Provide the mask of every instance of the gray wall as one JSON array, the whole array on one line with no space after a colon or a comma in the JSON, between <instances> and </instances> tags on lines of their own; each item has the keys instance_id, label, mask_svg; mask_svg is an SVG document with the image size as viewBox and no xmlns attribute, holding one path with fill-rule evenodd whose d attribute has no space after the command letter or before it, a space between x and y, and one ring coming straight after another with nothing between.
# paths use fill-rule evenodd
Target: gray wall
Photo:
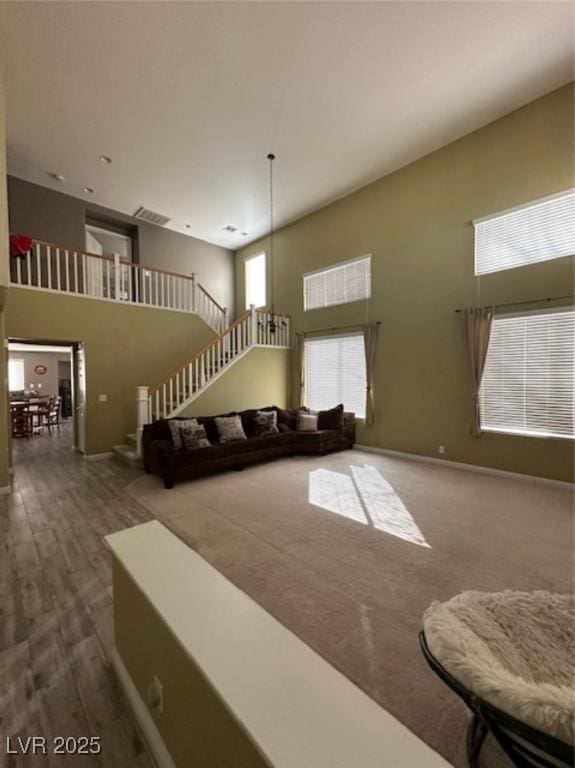
<instances>
[{"instance_id":1,"label":"gray wall","mask_svg":"<svg viewBox=\"0 0 575 768\"><path fill-rule=\"evenodd\" d=\"M59 192L8 176L8 198L10 231L79 249L85 249L85 224L87 216L104 220L109 219L132 226L137 232L139 260L142 264L185 274L196 273L199 280L220 304L230 309L230 316L234 317L234 256L232 251L170 230L140 221L134 218Z\"/></svg>"}]
</instances>

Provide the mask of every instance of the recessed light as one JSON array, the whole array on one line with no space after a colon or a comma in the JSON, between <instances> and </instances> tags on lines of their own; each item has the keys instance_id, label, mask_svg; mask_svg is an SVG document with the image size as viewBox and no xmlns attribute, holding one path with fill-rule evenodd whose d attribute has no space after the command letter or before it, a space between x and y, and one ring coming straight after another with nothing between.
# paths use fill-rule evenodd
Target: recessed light
<instances>
[{"instance_id":1,"label":"recessed light","mask_svg":"<svg viewBox=\"0 0 575 768\"><path fill-rule=\"evenodd\" d=\"M86 187L83 188L83 191L86 193L92 194L94 193L94 189L86 186Z\"/></svg>"},{"instance_id":2,"label":"recessed light","mask_svg":"<svg viewBox=\"0 0 575 768\"><path fill-rule=\"evenodd\" d=\"M110 164L112 163L112 159L109 156L101 155L99 159L101 163L106 164Z\"/></svg>"},{"instance_id":3,"label":"recessed light","mask_svg":"<svg viewBox=\"0 0 575 768\"><path fill-rule=\"evenodd\" d=\"M246 236L249 234L246 232L241 232L241 235L245 237Z\"/></svg>"},{"instance_id":4,"label":"recessed light","mask_svg":"<svg viewBox=\"0 0 575 768\"><path fill-rule=\"evenodd\" d=\"M222 228L224 232L225 231L230 233L234 233L237 231L237 227L236 227L232 225L227 225Z\"/></svg>"},{"instance_id":5,"label":"recessed light","mask_svg":"<svg viewBox=\"0 0 575 768\"><path fill-rule=\"evenodd\" d=\"M185 227L189 229L190 227L191 229L191 225L190 224L186 224Z\"/></svg>"},{"instance_id":6,"label":"recessed light","mask_svg":"<svg viewBox=\"0 0 575 768\"><path fill-rule=\"evenodd\" d=\"M60 182L64 182L66 178L62 175L54 172L49 172L49 176L53 179Z\"/></svg>"}]
</instances>

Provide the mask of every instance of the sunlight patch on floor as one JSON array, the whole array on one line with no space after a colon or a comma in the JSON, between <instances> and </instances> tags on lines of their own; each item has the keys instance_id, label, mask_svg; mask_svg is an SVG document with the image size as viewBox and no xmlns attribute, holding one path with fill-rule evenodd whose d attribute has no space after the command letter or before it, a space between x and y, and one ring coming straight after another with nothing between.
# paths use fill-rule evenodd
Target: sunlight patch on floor
<instances>
[{"instance_id":1,"label":"sunlight patch on floor","mask_svg":"<svg viewBox=\"0 0 575 768\"><path fill-rule=\"evenodd\" d=\"M339 472L323 469L314 470L309 473L309 484L308 499L309 503L366 525L370 525L378 530L419 546L431 548L400 497L374 466L367 465L357 466L350 466L351 476Z\"/></svg>"}]
</instances>

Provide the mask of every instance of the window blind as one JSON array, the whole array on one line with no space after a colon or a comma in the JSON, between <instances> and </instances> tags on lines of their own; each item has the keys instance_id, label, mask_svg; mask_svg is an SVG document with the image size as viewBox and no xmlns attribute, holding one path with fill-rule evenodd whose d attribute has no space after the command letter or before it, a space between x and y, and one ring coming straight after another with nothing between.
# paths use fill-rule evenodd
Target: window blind
<instances>
[{"instance_id":1,"label":"window blind","mask_svg":"<svg viewBox=\"0 0 575 768\"><path fill-rule=\"evenodd\" d=\"M480 275L549 260L575 254L575 189L571 189L560 194L538 200L527 205L475 221L475 274Z\"/></svg>"},{"instance_id":2,"label":"window blind","mask_svg":"<svg viewBox=\"0 0 575 768\"><path fill-rule=\"evenodd\" d=\"M366 400L366 379L365 358L363 333L309 339L305 340L305 383L306 405L314 410L323 410L331 408L342 402L346 410L354 412L360 418L365 418Z\"/></svg>"},{"instance_id":3,"label":"window blind","mask_svg":"<svg viewBox=\"0 0 575 768\"><path fill-rule=\"evenodd\" d=\"M371 256L365 256L358 259L335 265L326 269L304 275L304 311L347 303L369 298L371 290Z\"/></svg>"},{"instance_id":4,"label":"window blind","mask_svg":"<svg viewBox=\"0 0 575 768\"><path fill-rule=\"evenodd\" d=\"M575 310L534 313L529 315L494 318L480 392L480 405L481 425L484 430L537 436L574 437L575 333Z\"/></svg>"},{"instance_id":5,"label":"window blind","mask_svg":"<svg viewBox=\"0 0 575 768\"><path fill-rule=\"evenodd\" d=\"M256 256L251 257L245 261L245 267L246 309L250 308L252 304L257 308L265 306L267 302L266 287L266 254L262 253Z\"/></svg>"}]
</instances>

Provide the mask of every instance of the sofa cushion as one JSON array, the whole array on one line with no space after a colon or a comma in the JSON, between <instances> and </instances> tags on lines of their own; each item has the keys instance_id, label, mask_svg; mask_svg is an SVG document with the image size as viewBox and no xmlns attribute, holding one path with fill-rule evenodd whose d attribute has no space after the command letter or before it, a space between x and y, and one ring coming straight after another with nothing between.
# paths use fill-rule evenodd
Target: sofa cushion
<instances>
[{"instance_id":1,"label":"sofa cushion","mask_svg":"<svg viewBox=\"0 0 575 768\"><path fill-rule=\"evenodd\" d=\"M179 437L183 448L188 451L195 451L203 448L207 448L211 447L211 444L207 437L204 425L196 424L194 425L184 426L179 428Z\"/></svg>"},{"instance_id":2,"label":"sofa cushion","mask_svg":"<svg viewBox=\"0 0 575 768\"><path fill-rule=\"evenodd\" d=\"M181 435L182 430L192 427L197 427L198 423L196 418L189 418L183 419L179 418L177 419L169 419L167 422L170 432L173 445L176 450L180 450L183 446L182 433Z\"/></svg>"},{"instance_id":3,"label":"sofa cushion","mask_svg":"<svg viewBox=\"0 0 575 768\"><path fill-rule=\"evenodd\" d=\"M286 426L292 430L296 430L297 424L297 412L294 410L289 410L277 408L277 422L280 429L282 424Z\"/></svg>"},{"instance_id":4,"label":"sofa cushion","mask_svg":"<svg viewBox=\"0 0 575 768\"><path fill-rule=\"evenodd\" d=\"M318 411L318 429L323 430L332 429L339 430L343 428L343 419L344 407L342 403L329 410Z\"/></svg>"},{"instance_id":5,"label":"sofa cushion","mask_svg":"<svg viewBox=\"0 0 575 768\"><path fill-rule=\"evenodd\" d=\"M318 414L307 413L300 411L297 416L297 432L310 432L317 431L318 427Z\"/></svg>"},{"instance_id":6,"label":"sofa cushion","mask_svg":"<svg viewBox=\"0 0 575 768\"><path fill-rule=\"evenodd\" d=\"M221 444L237 440L246 440L247 438L243 427L241 418L239 414L232 416L215 417L215 422L219 437L219 441Z\"/></svg>"},{"instance_id":7,"label":"sofa cushion","mask_svg":"<svg viewBox=\"0 0 575 768\"><path fill-rule=\"evenodd\" d=\"M256 412L255 419L255 432L256 436L262 436L276 434L279 432L277 424L277 412L273 410L266 411L262 410Z\"/></svg>"}]
</instances>

